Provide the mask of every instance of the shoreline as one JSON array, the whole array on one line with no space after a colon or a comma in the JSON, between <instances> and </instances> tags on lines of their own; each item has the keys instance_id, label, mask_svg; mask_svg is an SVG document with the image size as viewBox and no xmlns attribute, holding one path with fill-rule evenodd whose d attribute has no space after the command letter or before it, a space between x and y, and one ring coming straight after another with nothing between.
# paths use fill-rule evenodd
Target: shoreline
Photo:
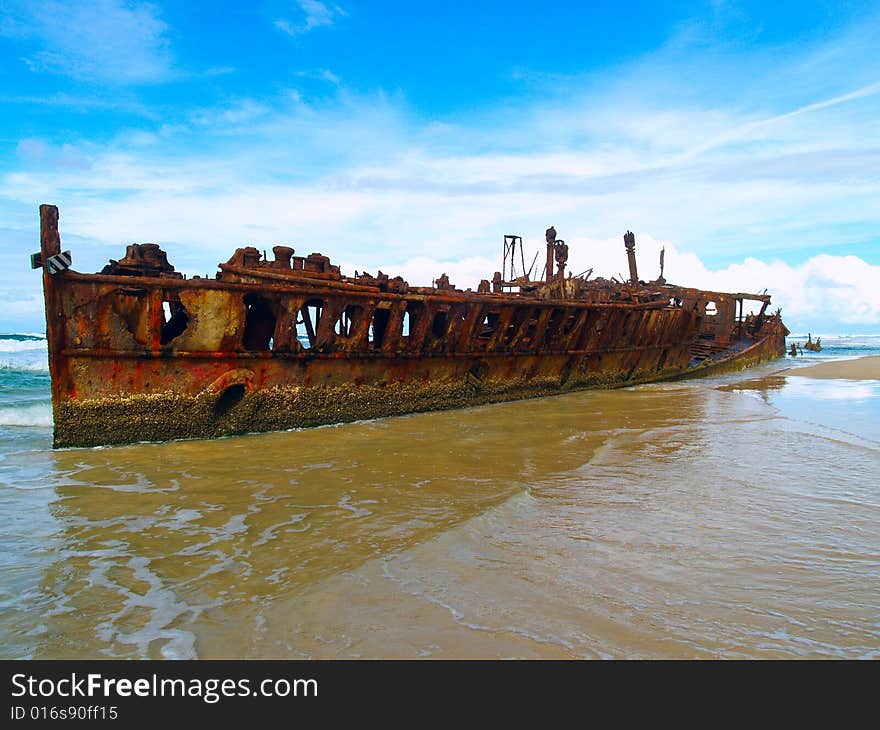
<instances>
[{"instance_id":1,"label":"shoreline","mask_svg":"<svg viewBox=\"0 0 880 730\"><path fill-rule=\"evenodd\" d=\"M819 379L880 380L880 356L870 355L850 360L836 361L818 363L801 367L795 366L783 369L778 373L787 376L795 376Z\"/></svg>"}]
</instances>

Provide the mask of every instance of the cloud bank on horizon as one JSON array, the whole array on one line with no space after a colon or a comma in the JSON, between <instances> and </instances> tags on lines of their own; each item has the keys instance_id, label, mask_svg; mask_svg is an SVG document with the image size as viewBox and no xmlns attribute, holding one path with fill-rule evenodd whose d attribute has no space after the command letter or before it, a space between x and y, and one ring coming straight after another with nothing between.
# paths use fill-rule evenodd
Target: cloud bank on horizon
<instances>
[{"instance_id":1,"label":"cloud bank on horizon","mask_svg":"<svg viewBox=\"0 0 880 730\"><path fill-rule=\"evenodd\" d=\"M741 291L769 289L793 331L880 331L880 59L874 51L877 8L800 3L797 11L754 3L695 3L636 6L638 23L612 9L560 5L537 13L528 6L486 3L464 17L450 9L359 3L275 0L207 15L172 3L74 0L63 3L7 2L0 6L0 105L0 240L0 329L35 330L43 320L39 277L27 271L27 255L37 247L37 205L49 201L61 207L62 234L80 270L96 270L133 240L161 242L180 271L207 274L237 246L291 243L302 252L323 251L347 269L381 269L424 285L444 271L459 287L473 286L499 267L501 234L518 233L536 250L551 223L571 247L571 269L611 277L625 268L621 235L628 227L637 233L640 269L655 277L659 248L666 246L666 278L686 285Z\"/></svg>"}]
</instances>

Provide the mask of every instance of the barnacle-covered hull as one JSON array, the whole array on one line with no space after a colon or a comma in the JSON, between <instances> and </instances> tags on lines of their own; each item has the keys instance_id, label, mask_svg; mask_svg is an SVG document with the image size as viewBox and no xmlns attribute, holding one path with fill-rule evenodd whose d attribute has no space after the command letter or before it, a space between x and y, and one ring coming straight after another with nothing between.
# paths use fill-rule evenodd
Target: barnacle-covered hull
<instances>
[{"instance_id":1,"label":"barnacle-covered hull","mask_svg":"<svg viewBox=\"0 0 880 730\"><path fill-rule=\"evenodd\" d=\"M770 297L708 292L655 282L606 285L563 277L561 269L553 274L549 248L557 243L548 236L548 275L545 282L517 282L517 292L497 274L491 286L484 280L477 292L457 290L442 276L433 287L414 287L385 275L345 277L324 256L295 257L291 248L275 247L275 261L266 261L253 249L239 249L214 279L181 277L154 244L130 245L127 256L96 275L51 268L61 251L55 206L41 206L41 263L43 268L56 446L82 446L214 436L319 425L542 396L585 388L614 387L749 366L784 354L786 331L779 316L764 313ZM742 300L752 297L764 303L758 316L742 316Z\"/></svg>"}]
</instances>

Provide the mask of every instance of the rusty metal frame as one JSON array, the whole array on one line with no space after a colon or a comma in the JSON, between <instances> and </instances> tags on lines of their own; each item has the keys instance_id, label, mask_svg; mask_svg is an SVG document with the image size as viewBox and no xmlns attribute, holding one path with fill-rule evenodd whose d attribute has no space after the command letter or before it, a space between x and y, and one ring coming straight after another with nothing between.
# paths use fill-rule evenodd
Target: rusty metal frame
<instances>
[{"instance_id":1,"label":"rusty metal frame","mask_svg":"<svg viewBox=\"0 0 880 730\"><path fill-rule=\"evenodd\" d=\"M433 287L412 287L401 278L362 273L348 278L321 253L299 258L289 246L274 247L275 260L265 260L255 248L239 248L214 278L183 278L156 244L131 244L123 257L97 274L50 270L46 262L61 251L57 207L41 205L41 252L36 262L43 270L56 447L237 433L302 426L536 396L589 387L610 387L702 373L711 368L746 366L784 353L785 328L778 313L766 315L770 296L713 292L636 280L633 239L624 238L633 276L624 283L564 275L568 248L547 229L547 262L558 266L540 282L521 277L490 292L485 281L479 292L458 290L442 275ZM741 315L745 298L763 303L760 314L747 319ZM708 301L717 303L718 314L705 316ZM313 322L308 307L321 314ZM223 397L234 388L237 398Z\"/></svg>"}]
</instances>

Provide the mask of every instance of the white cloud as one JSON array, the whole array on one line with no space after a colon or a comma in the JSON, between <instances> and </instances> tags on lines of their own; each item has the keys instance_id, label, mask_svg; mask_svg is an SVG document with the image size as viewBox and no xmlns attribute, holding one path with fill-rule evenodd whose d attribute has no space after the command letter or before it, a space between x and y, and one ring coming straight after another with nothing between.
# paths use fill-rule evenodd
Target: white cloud
<instances>
[{"instance_id":1,"label":"white cloud","mask_svg":"<svg viewBox=\"0 0 880 730\"><path fill-rule=\"evenodd\" d=\"M298 0L298 4L305 17L300 23L295 24L285 19L278 19L274 21L275 27L292 36L301 35L319 27L332 25L339 17L347 16L347 12L337 5L324 3L317 0Z\"/></svg>"},{"instance_id":2,"label":"white cloud","mask_svg":"<svg viewBox=\"0 0 880 730\"><path fill-rule=\"evenodd\" d=\"M116 89L109 98L100 98L96 96L82 95L73 95L66 93L57 93L41 95L0 95L0 103L21 105L26 108L33 105L64 108L65 113L75 112L80 113L108 111L129 113L149 119L157 120L157 113L146 105L122 97Z\"/></svg>"},{"instance_id":3,"label":"white cloud","mask_svg":"<svg viewBox=\"0 0 880 730\"><path fill-rule=\"evenodd\" d=\"M316 69L318 70L299 71L295 71L294 75L299 77L312 79L320 81L324 81L337 86L341 84L341 79L329 69Z\"/></svg>"},{"instance_id":4,"label":"white cloud","mask_svg":"<svg viewBox=\"0 0 880 730\"><path fill-rule=\"evenodd\" d=\"M41 139L25 138L18 142L16 151L20 159L33 169L56 170L60 169L75 170L86 170L90 165L90 161L83 151L68 143L54 146Z\"/></svg>"},{"instance_id":5,"label":"white cloud","mask_svg":"<svg viewBox=\"0 0 880 730\"><path fill-rule=\"evenodd\" d=\"M270 108L265 104L249 99L243 99L222 109L216 110L200 110L191 114L191 121L198 126L209 126L217 128L227 126L235 127L249 123L260 117L264 116L270 112Z\"/></svg>"},{"instance_id":6,"label":"white cloud","mask_svg":"<svg viewBox=\"0 0 880 730\"><path fill-rule=\"evenodd\" d=\"M728 130L718 136L686 151L685 157L690 159L715 148L725 146L738 141L753 139L764 128L779 124L798 116L821 110L851 101L873 96L880 94L880 81L831 98L808 104L790 111L767 118L748 122L740 126Z\"/></svg>"},{"instance_id":7,"label":"white cloud","mask_svg":"<svg viewBox=\"0 0 880 730\"><path fill-rule=\"evenodd\" d=\"M158 8L150 3L127 3L120 0L72 0L68 2L12 2L9 9L15 20L15 38L36 38L43 48L26 56L24 60L33 71L65 75L78 80L103 82L115 85L149 83L165 80L171 75L171 60L166 36L167 26L160 18Z\"/></svg>"}]
</instances>

